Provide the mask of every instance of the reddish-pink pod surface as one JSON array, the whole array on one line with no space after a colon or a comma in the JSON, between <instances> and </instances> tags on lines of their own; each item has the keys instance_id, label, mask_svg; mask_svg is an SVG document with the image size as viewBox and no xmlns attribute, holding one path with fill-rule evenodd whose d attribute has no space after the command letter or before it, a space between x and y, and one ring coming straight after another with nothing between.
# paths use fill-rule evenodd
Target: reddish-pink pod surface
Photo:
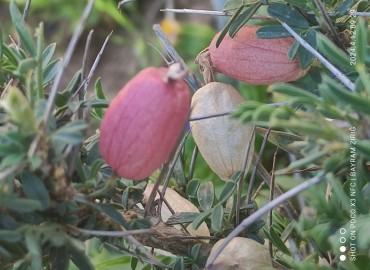
<instances>
[{"instance_id":1,"label":"reddish-pink pod surface","mask_svg":"<svg viewBox=\"0 0 370 270\"><path fill-rule=\"evenodd\" d=\"M284 82L293 81L298 79L306 74L307 70L300 69L297 57L292 61L288 58L287 53L289 49L294 42L294 38L288 37L273 39L261 39L257 37L256 32L260 26L243 26L232 39L229 35L226 35L218 47L216 49L216 43L220 33L214 37L209 47L210 58L214 69L219 72L227 75L238 80L257 85L266 85L278 82Z\"/></svg>"},{"instance_id":2,"label":"reddish-pink pod surface","mask_svg":"<svg viewBox=\"0 0 370 270\"><path fill-rule=\"evenodd\" d=\"M169 79L168 74L170 69L150 67L143 70L130 80L111 102L101 123L100 140L100 151L103 158L116 174L124 178L135 180L140 180L149 176L168 159L189 117L191 96L184 79Z\"/></svg>"}]
</instances>

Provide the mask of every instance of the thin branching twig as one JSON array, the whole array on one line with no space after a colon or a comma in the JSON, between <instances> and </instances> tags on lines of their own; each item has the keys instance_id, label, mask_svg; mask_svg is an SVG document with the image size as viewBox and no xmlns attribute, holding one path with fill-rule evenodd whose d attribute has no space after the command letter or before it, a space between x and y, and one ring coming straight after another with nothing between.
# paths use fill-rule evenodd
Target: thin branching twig
<instances>
[{"instance_id":1,"label":"thin branching twig","mask_svg":"<svg viewBox=\"0 0 370 270\"><path fill-rule=\"evenodd\" d=\"M225 11L203 10L191 9L176 9L166 8L159 11L161 11L169 13L191 14L202 15L221 16L233 16L235 12ZM273 19L272 17L268 16L257 15L253 15L252 18L252 19L269 20Z\"/></svg>"},{"instance_id":2,"label":"thin branching twig","mask_svg":"<svg viewBox=\"0 0 370 270\"><path fill-rule=\"evenodd\" d=\"M109 39L112 34L112 32L107 36L87 76L87 59L89 52L92 39L93 30L91 30L87 38L85 48L82 64L82 72L81 70L82 81L79 87L71 97L72 100L78 94L79 98L79 102L83 100L87 91L88 86L90 81L93 76L99 62ZM75 147L69 159L70 161L68 173L71 176L74 171L76 164L76 160L80 151L80 146L75 146ZM78 114L78 118L82 118L88 122L88 118L90 115L90 111L91 105L89 105L85 112L84 116L83 113L82 108L79 109ZM83 91L80 90L83 89Z\"/></svg>"},{"instance_id":3,"label":"thin branching twig","mask_svg":"<svg viewBox=\"0 0 370 270\"><path fill-rule=\"evenodd\" d=\"M253 135L249 139L246 147L245 152L243 163L242 172L240 176L240 178L237 185L237 189L236 206L237 204L236 211L235 222L237 226L240 222L240 210L242 191L243 187L244 179L247 173L247 169L248 161L252 158L253 154L250 150L252 146L252 142L254 145L254 141L256 128L254 125L251 134Z\"/></svg>"},{"instance_id":4,"label":"thin branching twig","mask_svg":"<svg viewBox=\"0 0 370 270\"><path fill-rule=\"evenodd\" d=\"M148 214L156 197L157 191L162 181L165 178L166 172L168 180L171 174L170 161L173 160L176 155L182 147L181 140L179 140L169 160L164 164L160 173L155 183L144 210L144 217ZM183 60L178 54L167 37L164 33L159 24L152 26L154 31L160 40L166 52L170 58L173 64L176 62L181 64L185 69L186 65ZM194 91L198 89L201 85L199 81L194 74L188 71L184 78L192 89ZM162 191L163 196L165 191L166 186L165 185ZM169 65L171 62L166 61ZM175 163L174 161L173 167Z\"/></svg>"},{"instance_id":5,"label":"thin branching twig","mask_svg":"<svg viewBox=\"0 0 370 270\"><path fill-rule=\"evenodd\" d=\"M52 113L55 105L55 100L58 92L58 88L65 71L70 61L74 51L78 43L78 41L81 35L88 17L94 5L95 0L89 0L89 1L82 15L79 23L72 37L64 56L62 68L59 71L56 76L53 84L51 88L49 97L46 106L45 111L43 117L44 130L46 130Z\"/></svg>"},{"instance_id":6,"label":"thin branching twig","mask_svg":"<svg viewBox=\"0 0 370 270\"><path fill-rule=\"evenodd\" d=\"M90 82L90 81L94 75L96 69L99 63L107 45L109 40L113 33L113 31L111 31L105 39L103 44L94 62L84 83L84 94L86 94L87 88Z\"/></svg>"},{"instance_id":7,"label":"thin branching twig","mask_svg":"<svg viewBox=\"0 0 370 270\"><path fill-rule=\"evenodd\" d=\"M27 0L24 10L23 15L23 20L26 21L28 17L31 4L31 0Z\"/></svg>"},{"instance_id":8,"label":"thin branching twig","mask_svg":"<svg viewBox=\"0 0 370 270\"><path fill-rule=\"evenodd\" d=\"M270 175L264 167L263 165L259 164L257 164L257 171L263 180L267 185L270 188L272 188L271 182L271 177ZM285 202L283 206L287 216L289 220L295 220L298 218L298 214L296 210L289 202ZM276 187L272 187L276 190L274 190L276 196L280 196L284 192L278 187L280 186L274 186ZM257 157L254 154L253 159L253 163L256 164Z\"/></svg>"},{"instance_id":9,"label":"thin branching twig","mask_svg":"<svg viewBox=\"0 0 370 270\"><path fill-rule=\"evenodd\" d=\"M262 207L247 218L230 233L221 244L208 259L208 264L206 269L212 269L212 265L223 250L233 238L237 236L246 229L263 215L267 213L272 209L287 201L305 190L321 182L324 178L324 172L321 172L316 176L294 187Z\"/></svg>"},{"instance_id":10,"label":"thin branching twig","mask_svg":"<svg viewBox=\"0 0 370 270\"><path fill-rule=\"evenodd\" d=\"M93 64L88 74L85 79L83 79L80 86L79 87L71 97L70 99L72 99L76 97L76 95L80 93L82 88L83 89L85 90L82 93L83 96L86 93L87 89L92 77L93 77L96 69L99 63L103 53L111 36L113 32L114 31L111 31L106 38L98 54L95 59Z\"/></svg>"},{"instance_id":11,"label":"thin branching twig","mask_svg":"<svg viewBox=\"0 0 370 270\"><path fill-rule=\"evenodd\" d=\"M205 10L187 9L182 9L164 8L166 9L161 9L160 11L172 13L189 14L203 15L220 16L232 16L233 14L233 12L225 11L221 11Z\"/></svg>"},{"instance_id":12,"label":"thin branching twig","mask_svg":"<svg viewBox=\"0 0 370 270\"><path fill-rule=\"evenodd\" d=\"M358 16L370 17L370 12L361 12L353 11L355 12L351 12L351 14Z\"/></svg>"},{"instance_id":13,"label":"thin branching twig","mask_svg":"<svg viewBox=\"0 0 370 270\"><path fill-rule=\"evenodd\" d=\"M345 50L344 44L341 41L339 37L339 34L337 30L332 23L327 11L321 1L322 0L314 0L314 2L322 18L324 23L331 34L331 36L334 40L337 46L338 46L343 50Z\"/></svg>"},{"instance_id":14,"label":"thin branching twig","mask_svg":"<svg viewBox=\"0 0 370 270\"><path fill-rule=\"evenodd\" d=\"M89 33L86 40L85 48L82 61L81 80L81 81L85 82L86 81L87 73L87 64L88 54L89 56L92 40L92 36L94 31L92 28ZM80 91L77 92L79 92L78 97L79 95L79 101L82 101L84 98L84 92ZM81 106L78 111L78 118L82 118L83 114L83 111ZM84 87L84 91L87 88L86 83L83 83Z\"/></svg>"},{"instance_id":15,"label":"thin branching twig","mask_svg":"<svg viewBox=\"0 0 370 270\"><path fill-rule=\"evenodd\" d=\"M211 118L220 117L224 116L229 115L235 112L235 110L231 110L233 111L229 111L220 113L212 114L201 116L194 116L189 118L189 121L197 121ZM275 103L263 104L266 106L277 107L290 105L293 103L290 101L285 101L283 102L279 102Z\"/></svg>"},{"instance_id":16,"label":"thin branching twig","mask_svg":"<svg viewBox=\"0 0 370 270\"><path fill-rule=\"evenodd\" d=\"M348 78L339 70L326 59L316 50L307 42L298 35L290 26L285 23L280 21L280 22L283 26L297 41L303 47L316 57L320 62L332 72L334 76L336 76L347 88L352 91L355 91L355 84Z\"/></svg>"},{"instance_id":17,"label":"thin branching twig","mask_svg":"<svg viewBox=\"0 0 370 270\"><path fill-rule=\"evenodd\" d=\"M74 230L83 234L97 236L117 237L126 237L130 235L145 234L150 234L154 232L154 230L152 229L141 229L125 231L109 231L93 230L83 229L75 227L70 227Z\"/></svg>"},{"instance_id":18,"label":"thin branching twig","mask_svg":"<svg viewBox=\"0 0 370 270\"><path fill-rule=\"evenodd\" d=\"M275 187L275 176L276 160L278 149L277 147L273 157L273 158L271 178L271 186L269 194L269 201L272 201L275 195L274 193ZM273 209L271 209L268 213L268 228L270 228L272 226L273 222ZM269 241L269 252L271 257L273 257L273 245L272 241Z\"/></svg>"},{"instance_id":19,"label":"thin branching twig","mask_svg":"<svg viewBox=\"0 0 370 270\"><path fill-rule=\"evenodd\" d=\"M170 179L171 175L172 176L175 166L176 163L180 156L181 152L185 145L185 143L187 139L190 134L190 131L188 131L182 139L176 150L176 152L172 161L172 163L170 167L164 182L163 185L162 194L165 195L166 189L169 183Z\"/></svg>"},{"instance_id":20,"label":"thin branching twig","mask_svg":"<svg viewBox=\"0 0 370 270\"><path fill-rule=\"evenodd\" d=\"M250 204L252 196L253 188L256 176L258 165L259 165L262 158L262 155L264 151L269 135L271 131L271 128L269 128L265 134L261 145L259 153L255 162L254 165L250 179L250 180L247 193L247 204Z\"/></svg>"},{"instance_id":21,"label":"thin branching twig","mask_svg":"<svg viewBox=\"0 0 370 270\"><path fill-rule=\"evenodd\" d=\"M189 172L187 178L188 181L190 181L193 177L195 169L195 165L196 161L199 151L198 147L195 144L191 159L189 167Z\"/></svg>"}]
</instances>

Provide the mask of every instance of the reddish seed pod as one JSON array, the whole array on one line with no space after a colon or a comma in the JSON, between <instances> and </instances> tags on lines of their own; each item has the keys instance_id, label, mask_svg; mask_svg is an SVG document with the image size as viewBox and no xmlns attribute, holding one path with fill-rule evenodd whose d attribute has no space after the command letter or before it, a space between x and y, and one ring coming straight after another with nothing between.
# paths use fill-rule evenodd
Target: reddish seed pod
<instances>
[{"instance_id":1,"label":"reddish seed pod","mask_svg":"<svg viewBox=\"0 0 370 270\"><path fill-rule=\"evenodd\" d=\"M241 81L256 85L266 85L281 82L295 81L305 75L308 69L302 70L299 66L297 57L292 62L287 55L289 49L294 42L294 38L288 37L272 39L261 39L257 37L256 32L260 26L243 26L232 39L229 35L226 35L218 47L216 49L216 43L220 34L219 32L213 39L209 47L209 51L212 69Z\"/></svg>"},{"instance_id":2,"label":"reddish seed pod","mask_svg":"<svg viewBox=\"0 0 370 270\"><path fill-rule=\"evenodd\" d=\"M140 180L149 176L168 159L189 117L191 96L188 88L183 78L172 77L172 69L164 68L149 67L140 72L126 84L111 102L101 123L100 142L100 151L103 158L116 174L124 178L135 180Z\"/></svg>"}]
</instances>

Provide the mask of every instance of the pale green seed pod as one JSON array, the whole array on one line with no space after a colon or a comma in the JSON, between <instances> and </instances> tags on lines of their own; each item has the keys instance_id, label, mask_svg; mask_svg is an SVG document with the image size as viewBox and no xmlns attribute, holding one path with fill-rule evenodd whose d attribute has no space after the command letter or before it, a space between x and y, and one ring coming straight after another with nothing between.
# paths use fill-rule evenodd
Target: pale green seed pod
<instances>
[{"instance_id":1,"label":"pale green seed pod","mask_svg":"<svg viewBox=\"0 0 370 270\"><path fill-rule=\"evenodd\" d=\"M216 117L193 121L190 122L191 131L195 142L198 147L201 154L212 170L222 179L226 181L234 174L238 171L243 170L245 155L248 143L251 139L251 144L246 167L247 171L250 166L254 149L254 139L253 126L244 124L236 119L232 119L227 114L226 116ZM205 116L232 111L239 107L245 100L236 89L229 85L217 82L211 82L198 90L192 97L191 113L191 117L196 117Z\"/></svg>"}]
</instances>

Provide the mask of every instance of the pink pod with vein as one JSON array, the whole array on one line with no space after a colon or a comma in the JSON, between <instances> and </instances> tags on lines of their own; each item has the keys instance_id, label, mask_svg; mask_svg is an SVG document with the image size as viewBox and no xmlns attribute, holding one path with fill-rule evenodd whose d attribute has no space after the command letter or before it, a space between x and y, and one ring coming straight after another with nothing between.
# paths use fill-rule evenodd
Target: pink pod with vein
<instances>
[{"instance_id":1,"label":"pink pod with vein","mask_svg":"<svg viewBox=\"0 0 370 270\"><path fill-rule=\"evenodd\" d=\"M297 57L292 62L287 55L288 51L294 42L294 38L288 37L272 39L261 39L257 37L256 32L260 26L243 26L232 39L228 33L217 48L216 43L220 33L214 37L209 47L209 50L212 67L217 71L236 79L254 85L267 85L279 82L295 81L303 76L307 73L308 69L302 70L299 66Z\"/></svg>"},{"instance_id":2,"label":"pink pod with vein","mask_svg":"<svg viewBox=\"0 0 370 270\"><path fill-rule=\"evenodd\" d=\"M106 112L101 124L99 147L102 157L117 175L127 179L140 180L149 176L168 159L180 136L189 117L191 96L186 83L182 78L171 79L168 68L149 67L140 72L125 85L111 102Z\"/></svg>"}]
</instances>

